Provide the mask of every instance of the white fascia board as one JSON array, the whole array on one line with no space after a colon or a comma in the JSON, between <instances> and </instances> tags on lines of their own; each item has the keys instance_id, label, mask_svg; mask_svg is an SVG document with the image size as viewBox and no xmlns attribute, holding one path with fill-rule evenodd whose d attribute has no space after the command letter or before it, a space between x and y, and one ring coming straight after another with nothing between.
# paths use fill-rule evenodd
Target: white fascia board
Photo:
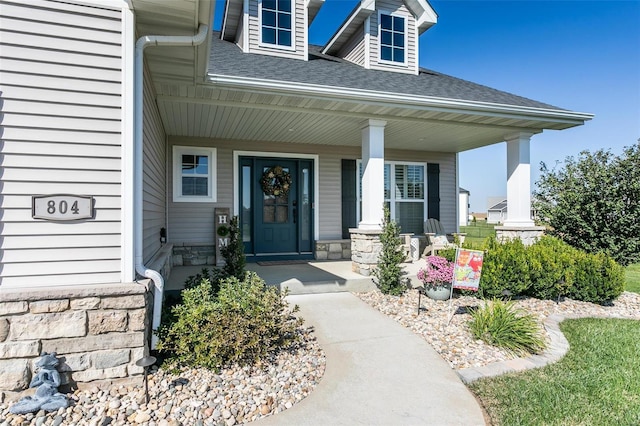
<instances>
[{"instance_id":1,"label":"white fascia board","mask_svg":"<svg viewBox=\"0 0 640 426\"><path fill-rule=\"evenodd\" d=\"M436 12L426 0L405 0L405 4L414 15L415 17L419 35L437 23L438 17Z\"/></svg>"},{"instance_id":2,"label":"white fascia board","mask_svg":"<svg viewBox=\"0 0 640 426\"><path fill-rule=\"evenodd\" d=\"M307 9L308 13L308 24L307 29L309 25L310 26L323 4L324 4L325 0L306 0L305 3L305 8Z\"/></svg>"},{"instance_id":3,"label":"white fascia board","mask_svg":"<svg viewBox=\"0 0 640 426\"><path fill-rule=\"evenodd\" d=\"M234 42L236 41L239 20L243 12L244 0L226 0L225 5L222 24L221 37L224 40Z\"/></svg>"},{"instance_id":4,"label":"white fascia board","mask_svg":"<svg viewBox=\"0 0 640 426\"><path fill-rule=\"evenodd\" d=\"M348 29L363 23L375 10L375 0L362 0L360 4L345 21L322 49L321 53L326 54L332 50L339 50L348 38L343 37Z\"/></svg>"},{"instance_id":5,"label":"white fascia board","mask_svg":"<svg viewBox=\"0 0 640 426\"><path fill-rule=\"evenodd\" d=\"M288 82L240 77L225 76L210 74L208 82L224 87L269 93L281 95L285 94L320 98L341 99L347 101L367 102L398 107L403 106L417 108L424 108L436 111L459 113L479 113L506 116L517 119L547 120L562 123L571 123L580 124L593 118L594 114L564 110L522 106L476 101L414 95L357 89Z\"/></svg>"}]
</instances>

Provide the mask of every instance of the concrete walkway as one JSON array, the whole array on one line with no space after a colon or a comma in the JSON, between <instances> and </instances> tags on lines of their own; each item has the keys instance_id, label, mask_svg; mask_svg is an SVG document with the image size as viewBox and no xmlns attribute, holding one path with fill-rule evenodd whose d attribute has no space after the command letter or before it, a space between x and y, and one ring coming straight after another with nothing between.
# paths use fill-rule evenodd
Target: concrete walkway
<instances>
[{"instance_id":1,"label":"concrete walkway","mask_svg":"<svg viewBox=\"0 0 640 426\"><path fill-rule=\"evenodd\" d=\"M326 354L326 371L317 388L305 399L288 410L255 422L255 426L282 425L457 425L485 425L483 414L476 400L457 375L426 341L366 304L350 293L335 293L296 295L287 297L290 303L298 305L307 325L313 326L319 342Z\"/></svg>"}]
</instances>

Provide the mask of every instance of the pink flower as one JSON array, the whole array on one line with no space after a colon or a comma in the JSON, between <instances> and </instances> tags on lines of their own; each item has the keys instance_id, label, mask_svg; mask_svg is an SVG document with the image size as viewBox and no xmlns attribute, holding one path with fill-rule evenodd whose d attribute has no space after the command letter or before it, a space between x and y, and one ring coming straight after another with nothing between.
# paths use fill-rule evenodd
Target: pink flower
<instances>
[{"instance_id":1,"label":"pink flower","mask_svg":"<svg viewBox=\"0 0 640 426\"><path fill-rule=\"evenodd\" d=\"M435 287L447 283L451 283L453 279L453 274L454 266L453 262L449 262L445 257L431 255L426 258L426 267L419 270L417 274L417 278L422 281L426 288L431 287Z\"/></svg>"}]
</instances>

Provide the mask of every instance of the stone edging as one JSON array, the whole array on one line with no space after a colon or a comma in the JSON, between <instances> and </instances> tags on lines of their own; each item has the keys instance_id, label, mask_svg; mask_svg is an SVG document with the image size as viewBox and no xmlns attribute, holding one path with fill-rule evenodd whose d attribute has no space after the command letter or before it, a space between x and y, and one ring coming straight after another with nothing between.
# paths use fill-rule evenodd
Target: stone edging
<instances>
[{"instance_id":1,"label":"stone edging","mask_svg":"<svg viewBox=\"0 0 640 426\"><path fill-rule=\"evenodd\" d=\"M550 343L546 350L540 355L534 355L523 358L517 358L499 362L492 363L484 366L467 368L456 371L459 376L464 383L468 384L478 379L486 377L493 377L512 372L517 372L529 369L539 368L551 363L559 361L567 352L569 348L569 343L560 329L559 324L566 319L591 318L626 318L621 316L575 315L570 315L552 314L544 320L543 325L547 332L550 338Z\"/></svg>"}]
</instances>

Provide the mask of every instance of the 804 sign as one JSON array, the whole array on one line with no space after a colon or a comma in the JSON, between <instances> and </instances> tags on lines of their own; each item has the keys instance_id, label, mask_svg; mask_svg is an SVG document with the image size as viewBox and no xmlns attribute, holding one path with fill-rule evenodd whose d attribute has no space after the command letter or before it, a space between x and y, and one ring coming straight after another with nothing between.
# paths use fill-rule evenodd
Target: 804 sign
<instances>
[{"instance_id":1,"label":"804 sign","mask_svg":"<svg viewBox=\"0 0 640 426\"><path fill-rule=\"evenodd\" d=\"M94 217L94 201L93 197L89 196L66 194L56 194L52 195L33 196L32 218L36 219L40 219L60 221L65 221L85 219Z\"/></svg>"}]
</instances>

